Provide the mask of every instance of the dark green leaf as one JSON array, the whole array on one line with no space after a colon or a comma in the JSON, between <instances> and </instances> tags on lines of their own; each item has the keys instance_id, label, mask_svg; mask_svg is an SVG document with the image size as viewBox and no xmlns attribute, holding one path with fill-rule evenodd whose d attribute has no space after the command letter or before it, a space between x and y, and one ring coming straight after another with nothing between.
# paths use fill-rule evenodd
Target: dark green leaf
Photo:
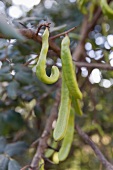
<instances>
[{"instance_id":1,"label":"dark green leaf","mask_svg":"<svg viewBox=\"0 0 113 170\"><path fill-rule=\"evenodd\" d=\"M25 72L20 71L15 74L15 79L20 82L20 83L24 85L31 84L32 82L32 74Z\"/></svg>"},{"instance_id":2,"label":"dark green leaf","mask_svg":"<svg viewBox=\"0 0 113 170\"><path fill-rule=\"evenodd\" d=\"M4 49L0 51L0 60L4 60L6 57L5 50Z\"/></svg>"},{"instance_id":3,"label":"dark green leaf","mask_svg":"<svg viewBox=\"0 0 113 170\"><path fill-rule=\"evenodd\" d=\"M0 153L3 153L6 145L7 143L5 138L1 136L0 139Z\"/></svg>"},{"instance_id":4,"label":"dark green leaf","mask_svg":"<svg viewBox=\"0 0 113 170\"><path fill-rule=\"evenodd\" d=\"M23 72L30 73L31 75L32 71L29 67L26 67L22 65L24 64L19 64L19 63L13 66L13 67L16 73L17 72L22 71Z\"/></svg>"},{"instance_id":5,"label":"dark green leaf","mask_svg":"<svg viewBox=\"0 0 113 170\"><path fill-rule=\"evenodd\" d=\"M9 158L2 154L0 156L0 170L7 170L8 166Z\"/></svg>"},{"instance_id":6,"label":"dark green leaf","mask_svg":"<svg viewBox=\"0 0 113 170\"><path fill-rule=\"evenodd\" d=\"M0 101L0 108L2 108L6 105L5 104L1 99Z\"/></svg>"},{"instance_id":7,"label":"dark green leaf","mask_svg":"<svg viewBox=\"0 0 113 170\"><path fill-rule=\"evenodd\" d=\"M5 149L4 152L12 157L12 156L20 154L23 154L24 150L25 152L26 150L28 147L28 146L25 142L21 141L18 142L9 144L7 144Z\"/></svg>"},{"instance_id":8,"label":"dark green leaf","mask_svg":"<svg viewBox=\"0 0 113 170\"><path fill-rule=\"evenodd\" d=\"M10 66L7 65L7 66L2 67L0 70L0 74L5 73L9 73L10 71Z\"/></svg>"},{"instance_id":9,"label":"dark green leaf","mask_svg":"<svg viewBox=\"0 0 113 170\"><path fill-rule=\"evenodd\" d=\"M17 46L22 55L29 55L31 52L31 47L26 44L22 43L18 43Z\"/></svg>"},{"instance_id":10,"label":"dark green leaf","mask_svg":"<svg viewBox=\"0 0 113 170\"><path fill-rule=\"evenodd\" d=\"M40 117L42 113L42 111L41 107L36 105L34 108L34 112L37 117Z\"/></svg>"},{"instance_id":11,"label":"dark green leaf","mask_svg":"<svg viewBox=\"0 0 113 170\"><path fill-rule=\"evenodd\" d=\"M11 82L10 82L7 88L8 97L12 99L16 99L17 97L17 92L19 87L19 83L17 81L13 81Z\"/></svg>"},{"instance_id":12,"label":"dark green leaf","mask_svg":"<svg viewBox=\"0 0 113 170\"><path fill-rule=\"evenodd\" d=\"M8 170L20 170L21 168L21 167L18 163L18 162L13 159L10 159L8 166Z\"/></svg>"},{"instance_id":13,"label":"dark green leaf","mask_svg":"<svg viewBox=\"0 0 113 170\"><path fill-rule=\"evenodd\" d=\"M21 40L24 40L25 38L11 25L7 23L7 19L2 15L0 17L0 33L4 34L5 35L9 37L7 38L13 38Z\"/></svg>"},{"instance_id":14,"label":"dark green leaf","mask_svg":"<svg viewBox=\"0 0 113 170\"><path fill-rule=\"evenodd\" d=\"M0 81L11 81L13 76L9 73L0 73Z\"/></svg>"},{"instance_id":15,"label":"dark green leaf","mask_svg":"<svg viewBox=\"0 0 113 170\"><path fill-rule=\"evenodd\" d=\"M24 126L24 122L22 117L20 113L16 112L13 110L7 110L9 111L2 112L0 115L0 131L1 135L5 134L4 135L11 133L12 133L18 130Z\"/></svg>"}]
</instances>

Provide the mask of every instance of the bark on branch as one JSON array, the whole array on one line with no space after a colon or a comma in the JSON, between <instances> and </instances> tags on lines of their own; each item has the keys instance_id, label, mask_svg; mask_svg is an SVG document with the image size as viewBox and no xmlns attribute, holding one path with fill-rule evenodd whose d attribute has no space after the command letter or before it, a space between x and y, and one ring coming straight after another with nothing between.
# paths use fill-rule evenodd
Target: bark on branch
<instances>
[{"instance_id":1,"label":"bark on branch","mask_svg":"<svg viewBox=\"0 0 113 170\"><path fill-rule=\"evenodd\" d=\"M93 29L97 22L101 14L101 10L99 6L98 9L95 11L94 16L91 22L88 21L88 17L86 16L85 16L83 21L80 36L81 34L81 38L76 48L73 52L73 59L77 61L79 61L81 57L85 50L84 47L87 36L88 38L88 33Z\"/></svg>"},{"instance_id":2,"label":"bark on branch","mask_svg":"<svg viewBox=\"0 0 113 170\"><path fill-rule=\"evenodd\" d=\"M47 120L45 128L39 140L39 144L38 144L36 152L32 160L31 165L29 170L38 170L38 167L37 166L41 158L43 158L45 150L46 148L47 150L48 145L47 143L48 139L50 136L52 129L52 124L54 120L55 120L57 116L57 112L59 103L60 97L59 91L58 91L56 96L56 100L51 110L51 112L49 118Z\"/></svg>"},{"instance_id":3,"label":"bark on branch","mask_svg":"<svg viewBox=\"0 0 113 170\"><path fill-rule=\"evenodd\" d=\"M43 42L42 41L42 40L41 36L37 35L36 34L33 30L29 29L20 29L18 30L20 33L21 34L26 37L26 38L31 39L39 43ZM57 46L59 45L57 45L51 40L49 40L49 44L50 48L51 49L55 52L56 52L57 55L60 56L60 48ZM4 36L6 35L0 34L0 38L5 38L5 39L8 37Z\"/></svg>"},{"instance_id":4,"label":"bark on branch","mask_svg":"<svg viewBox=\"0 0 113 170\"><path fill-rule=\"evenodd\" d=\"M84 133L78 125L76 125L76 129L79 135L83 140L84 141L91 147L100 161L106 169L107 170L113 170L113 165L107 160L103 154L95 144L89 137L86 133Z\"/></svg>"},{"instance_id":5,"label":"bark on branch","mask_svg":"<svg viewBox=\"0 0 113 170\"><path fill-rule=\"evenodd\" d=\"M74 61L74 62L77 67L81 67L94 68L98 68L104 70L113 70L113 67L109 64L93 63L82 62L78 62Z\"/></svg>"}]
</instances>

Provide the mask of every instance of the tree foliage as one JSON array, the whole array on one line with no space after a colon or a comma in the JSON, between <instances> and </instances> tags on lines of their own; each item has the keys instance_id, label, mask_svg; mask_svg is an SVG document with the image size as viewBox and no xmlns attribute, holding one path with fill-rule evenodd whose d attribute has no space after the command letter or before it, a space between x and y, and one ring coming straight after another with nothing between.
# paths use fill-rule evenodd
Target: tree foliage
<instances>
[{"instance_id":1,"label":"tree foliage","mask_svg":"<svg viewBox=\"0 0 113 170\"><path fill-rule=\"evenodd\" d=\"M68 33L71 42L70 47L72 53L73 61L76 67L76 72L78 84L83 94L83 99L81 104L83 113L82 116L75 115L75 124L79 125L82 130L86 133L99 148L99 149L111 163L113 154L113 131L113 113L112 115L113 107L112 103L113 99L112 91L113 77L113 31L112 13L106 12L106 7L102 5L103 1L98 2L95 0L90 1L88 0L59 0L53 1L47 0L43 0L38 4L29 9L19 4L18 7L22 12L21 17L11 17L10 13L11 7L14 7L13 1L6 1L0 1L1 5L0 10L0 93L0 169L7 170L18 170L26 166L27 170L38 148L38 143L43 133L43 129L47 130L45 126L51 115L53 107L58 98L57 95L61 88L61 78L55 83L51 85L47 85L41 82L36 76L36 63L37 63L41 48L41 35L43 34L44 28L42 27L38 35L35 34L40 25L47 22L50 23L50 37L46 71L49 76L51 73L51 67L54 65L58 66L61 73L62 65L60 57L60 50L62 38L65 34L63 33L76 26L77 28ZM62 142L57 143L53 140L52 133L52 127L46 142L46 150L43 156L45 169L52 170L74 169L79 170L87 170L104 169L103 162L98 159L98 155L95 156L94 152L86 141L81 139L78 130L75 129L74 138L68 158L64 161L58 163L57 156ZM106 6L112 10L113 3L110 0ZM39 169L43 168L43 160L39 164ZM55 106L58 112L59 105ZM54 121L49 123L54 125ZM57 35L61 33L61 37Z\"/></svg>"}]
</instances>

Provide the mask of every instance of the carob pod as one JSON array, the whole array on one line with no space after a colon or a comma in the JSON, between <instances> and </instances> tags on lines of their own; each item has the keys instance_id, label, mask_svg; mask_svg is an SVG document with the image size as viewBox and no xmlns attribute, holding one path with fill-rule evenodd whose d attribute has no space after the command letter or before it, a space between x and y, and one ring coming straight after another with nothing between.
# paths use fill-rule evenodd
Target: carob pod
<instances>
[{"instance_id":1,"label":"carob pod","mask_svg":"<svg viewBox=\"0 0 113 170\"><path fill-rule=\"evenodd\" d=\"M72 58L69 46L70 44L70 40L67 34L63 39L61 45L61 52L62 68L65 80L65 82L69 90L70 95L74 97L76 98L74 99L82 99L82 94L80 90L79 89L76 78L75 71L73 64Z\"/></svg>"},{"instance_id":2,"label":"carob pod","mask_svg":"<svg viewBox=\"0 0 113 170\"><path fill-rule=\"evenodd\" d=\"M57 141L62 140L64 137L67 129L68 123L70 112L71 104L71 100L69 96L69 91L66 84L64 77L64 75L62 75L62 80L61 95L61 99L60 106L58 114L58 118L56 124L53 134L54 140Z\"/></svg>"},{"instance_id":3,"label":"carob pod","mask_svg":"<svg viewBox=\"0 0 113 170\"><path fill-rule=\"evenodd\" d=\"M49 33L48 28L46 28L43 34L42 39L42 46L41 51L40 53L38 62L36 66L36 74L39 80L46 84L52 84L56 82L58 80L59 76L59 70L56 66L52 66L51 74L49 78L46 74L46 58L49 46L48 40L49 36Z\"/></svg>"},{"instance_id":4,"label":"carob pod","mask_svg":"<svg viewBox=\"0 0 113 170\"><path fill-rule=\"evenodd\" d=\"M62 145L59 151L58 155L59 161L63 161L67 158L70 151L74 135L74 119L75 115L74 110L75 109L71 108L70 117L69 118L68 125L67 129L66 134L63 140Z\"/></svg>"}]
</instances>

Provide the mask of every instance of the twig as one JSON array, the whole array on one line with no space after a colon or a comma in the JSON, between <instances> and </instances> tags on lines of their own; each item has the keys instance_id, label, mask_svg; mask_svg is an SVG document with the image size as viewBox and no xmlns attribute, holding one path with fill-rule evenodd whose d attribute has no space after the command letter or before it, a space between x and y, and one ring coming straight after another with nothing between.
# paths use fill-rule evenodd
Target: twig
<instances>
[{"instance_id":1,"label":"twig","mask_svg":"<svg viewBox=\"0 0 113 170\"><path fill-rule=\"evenodd\" d=\"M72 31L76 29L78 27L74 27L64 32L51 37L48 39L52 40L59 37L67 34Z\"/></svg>"},{"instance_id":2,"label":"twig","mask_svg":"<svg viewBox=\"0 0 113 170\"><path fill-rule=\"evenodd\" d=\"M88 22L88 18L86 15L85 17L83 21L83 22L80 35L81 35L81 39L78 44L76 48L73 52L73 59L76 59L74 60L79 61L81 57L84 52L85 49L84 48L85 43L87 36L88 38L88 33L92 30L95 25L100 17L101 13L101 11L100 6L95 12L93 19L91 22Z\"/></svg>"},{"instance_id":3,"label":"twig","mask_svg":"<svg viewBox=\"0 0 113 170\"><path fill-rule=\"evenodd\" d=\"M44 156L43 155L44 160L45 160L51 164L54 165L55 163L50 160Z\"/></svg>"},{"instance_id":4,"label":"twig","mask_svg":"<svg viewBox=\"0 0 113 170\"><path fill-rule=\"evenodd\" d=\"M36 34L37 36L40 30L43 26L46 27L50 28L50 24L52 23L43 23L39 25L37 31L36 30Z\"/></svg>"},{"instance_id":5,"label":"twig","mask_svg":"<svg viewBox=\"0 0 113 170\"><path fill-rule=\"evenodd\" d=\"M18 29L17 31L21 32L19 33L21 34L26 37L26 38L31 39L41 44L42 43L42 39L41 36L37 35L36 34L33 30L29 29ZM60 58L60 49L58 45L55 44L57 43L55 43L51 40L49 40L49 45L51 50L52 49ZM5 35L1 34L0 33L0 38L4 38L7 39L7 37Z\"/></svg>"},{"instance_id":6,"label":"twig","mask_svg":"<svg viewBox=\"0 0 113 170\"><path fill-rule=\"evenodd\" d=\"M35 140L31 145L31 147L33 147L37 146L39 142L39 138Z\"/></svg>"},{"instance_id":7,"label":"twig","mask_svg":"<svg viewBox=\"0 0 113 170\"><path fill-rule=\"evenodd\" d=\"M18 131L14 137L13 140L13 142L15 142L19 140L24 136L25 136L26 132L26 130L20 130L22 131Z\"/></svg>"},{"instance_id":8,"label":"twig","mask_svg":"<svg viewBox=\"0 0 113 170\"><path fill-rule=\"evenodd\" d=\"M25 63L24 62L23 66L27 66L38 57L38 56L35 58L31 59Z\"/></svg>"},{"instance_id":9,"label":"twig","mask_svg":"<svg viewBox=\"0 0 113 170\"><path fill-rule=\"evenodd\" d=\"M90 145L90 146L93 150L100 161L106 169L107 170L113 170L113 165L109 162L108 161L103 154L96 145L89 137L86 133L82 131L80 127L77 125L76 124L76 129L81 138L89 145Z\"/></svg>"},{"instance_id":10,"label":"twig","mask_svg":"<svg viewBox=\"0 0 113 170\"><path fill-rule=\"evenodd\" d=\"M38 165L41 158L43 158L43 154L44 154L46 148L48 147L47 142L48 139L50 135L52 128L52 124L55 119L56 119L57 115L57 111L59 103L60 98L59 91L58 91L56 96L56 100L51 110L51 113L46 123L46 125L41 137L39 140L39 144L37 148L36 152L32 160L31 165L31 169L33 169L37 170L37 165Z\"/></svg>"},{"instance_id":11,"label":"twig","mask_svg":"<svg viewBox=\"0 0 113 170\"><path fill-rule=\"evenodd\" d=\"M19 31L21 34L29 39L32 39L37 42L42 43L42 39L41 36L37 35L36 34L33 30L27 29L20 29ZM51 40L49 40L49 44L50 48L51 49L57 53L58 55L59 57L60 55L60 48L57 46L59 45L57 45Z\"/></svg>"},{"instance_id":12,"label":"twig","mask_svg":"<svg viewBox=\"0 0 113 170\"><path fill-rule=\"evenodd\" d=\"M81 67L94 68L98 68L104 70L113 70L113 67L109 64L93 63L81 62L77 62L73 60L75 64L77 67Z\"/></svg>"},{"instance_id":13,"label":"twig","mask_svg":"<svg viewBox=\"0 0 113 170\"><path fill-rule=\"evenodd\" d=\"M58 149L54 148L49 145L48 144L48 148L57 152L60 151Z\"/></svg>"},{"instance_id":14,"label":"twig","mask_svg":"<svg viewBox=\"0 0 113 170\"><path fill-rule=\"evenodd\" d=\"M38 102L39 103L41 103L39 102L46 98L50 95L52 94L52 92L56 89L57 83L56 86L51 88L51 89L47 91L49 92L46 92L39 97Z\"/></svg>"},{"instance_id":15,"label":"twig","mask_svg":"<svg viewBox=\"0 0 113 170\"><path fill-rule=\"evenodd\" d=\"M25 17L27 18L23 18L20 20L16 20L17 22L22 23L30 21L39 21L43 19L44 18L32 17Z\"/></svg>"},{"instance_id":16,"label":"twig","mask_svg":"<svg viewBox=\"0 0 113 170\"><path fill-rule=\"evenodd\" d=\"M18 23L20 24L25 28L27 29L27 26L21 22Z\"/></svg>"},{"instance_id":17,"label":"twig","mask_svg":"<svg viewBox=\"0 0 113 170\"><path fill-rule=\"evenodd\" d=\"M27 165L22 168L19 170L25 170L31 166L29 165Z\"/></svg>"}]
</instances>

